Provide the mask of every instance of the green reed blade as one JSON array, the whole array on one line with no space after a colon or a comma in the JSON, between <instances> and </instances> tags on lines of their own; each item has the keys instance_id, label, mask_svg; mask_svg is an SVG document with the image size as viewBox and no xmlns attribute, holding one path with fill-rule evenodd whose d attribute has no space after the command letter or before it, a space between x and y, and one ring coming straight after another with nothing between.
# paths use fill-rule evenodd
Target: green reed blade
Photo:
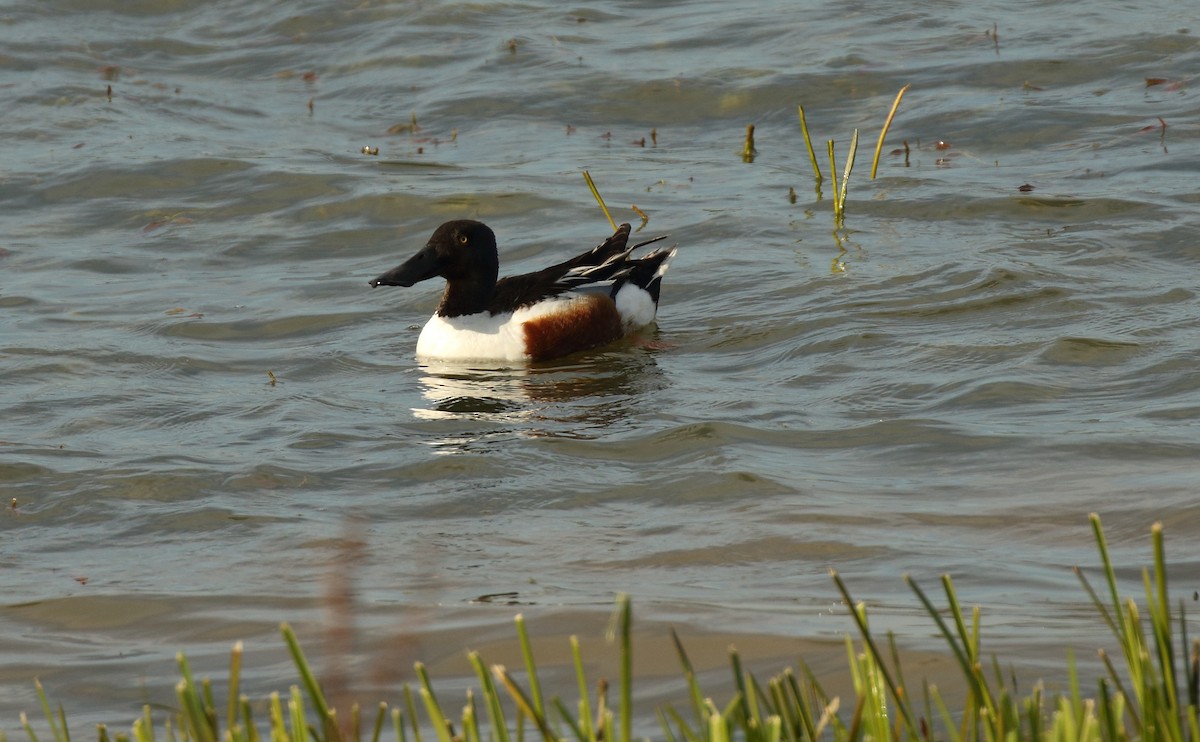
<instances>
[{"instance_id":1,"label":"green reed blade","mask_svg":"<svg viewBox=\"0 0 1200 742\"><path fill-rule=\"evenodd\" d=\"M233 645L231 652L227 709L226 723L228 729L232 729L237 722L240 675L243 655L243 644L240 640Z\"/></svg>"},{"instance_id":2,"label":"green reed blade","mask_svg":"<svg viewBox=\"0 0 1200 742\"><path fill-rule=\"evenodd\" d=\"M917 729L909 707L892 678L890 673L882 661L882 655L879 651L867 627L863 616L855 609L855 605L848 591L836 570L831 569L830 574L847 605L850 609L849 612L857 625L861 638L879 667L884 680L893 697L911 735L917 736Z\"/></svg>"},{"instance_id":3,"label":"green reed blade","mask_svg":"<svg viewBox=\"0 0 1200 742\"><path fill-rule=\"evenodd\" d=\"M856 704L847 738L851 740L858 740L866 701L866 696L860 694L856 700Z\"/></svg>"},{"instance_id":4,"label":"green reed blade","mask_svg":"<svg viewBox=\"0 0 1200 742\"><path fill-rule=\"evenodd\" d=\"M1101 522L1100 516L1092 512L1089 517L1103 564L1104 573L1109 589L1111 602L1113 611L1112 615L1116 617L1122 615L1121 603L1118 593L1115 576ZM1121 639L1120 634L1117 639Z\"/></svg>"},{"instance_id":5,"label":"green reed blade","mask_svg":"<svg viewBox=\"0 0 1200 742\"><path fill-rule=\"evenodd\" d=\"M326 737L333 740L340 740L340 733L331 719L331 709L309 664L294 632L290 625L286 622L281 624L280 630L311 702L315 708L322 725Z\"/></svg>"},{"instance_id":6,"label":"green reed blade","mask_svg":"<svg viewBox=\"0 0 1200 742\"><path fill-rule=\"evenodd\" d=\"M664 735L665 742L678 742L671 729L670 724L665 715L664 708L660 707L656 709L656 715Z\"/></svg>"},{"instance_id":7,"label":"green reed blade","mask_svg":"<svg viewBox=\"0 0 1200 742\"><path fill-rule=\"evenodd\" d=\"M456 742L454 738L452 722L446 717L436 696L425 665L421 662L415 662L414 667L421 685L418 689L418 693L424 704L428 715L440 742Z\"/></svg>"},{"instance_id":8,"label":"green reed blade","mask_svg":"<svg viewBox=\"0 0 1200 742\"><path fill-rule=\"evenodd\" d=\"M534 722L546 742L556 742L556 738L543 715L536 712L529 697L519 686L509 674L503 665L492 665L493 673L501 682L509 692L510 696L524 714Z\"/></svg>"},{"instance_id":9,"label":"green reed blade","mask_svg":"<svg viewBox=\"0 0 1200 742\"><path fill-rule=\"evenodd\" d=\"M764 725L764 742L780 742L782 735L782 721L780 717L774 715L767 718Z\"/></svg>"},{"instance_id":10,"label":"green reed blade","mask_svg":"<svg viewBox=\"0 0 1200 742\"><path fill-rule=\"evenodd\" d=\"M350 718L350 724L348 736L351 742L361 742L361 706L356 702L351 703Z\"/></svg>"},{"instance_id":11,"label":"green reed blade","mask_svg":"<svg viewBox=\"0 0 1200 742\"><path fill-rule=\"evenodd\" d=\"M827 153L830 161L831 175L833 182L833 205L835 225L840 226L842 221L841 210L841 205L838 197L839 191L839 187L835 156L835 140L827 140Z\"/></svg>"},{"instance_id":12,"label":"green reed blade","mask_svg":"<svg viewBox=\"0 0 1200 742\"><path fill-rule=\"evenodd\" d=\"M698 727L703 728L707 721L707 716L704 703L704 699L698 683L694 669L679 637L672 627L670 633L676 649L690 693L690 698Z\"/></svg>"},{"instance_id":13,"label":"green reed blade","mask_svg":"<svg viewBox=\"0 0 1200 742\"><path fill-rule=\"evenodd\" d=\"M60 728L61 728L64 740L70 740L70 735L68 723L63 705L60 703L57 707L57 712ZM1 739L0 742L4 742Z\"/></svg>"},{"instance_id":14,"label":"green reed blade","mask_svg":"<svg viewBox=\"0 0 1200 742\"><path fill-rule=\"evenodd\" d=\"M709 742L730 742L729 729L725 719L723 718L719 709L718 710L710 699L708 702L709 710L708 718L709 722L708 729L708 738Z\"/></svg>"},{"instance_id":15,"label":"green reed blade","mask_svg":"<svg viewBox=\"0 0 1200 742\"><path fill-rule=\"evenodd\" d=\"M25 730L29 738L30 742L40 742L24 711L19 714L20 723Z\"/></svg>"},{"instance_id":16,"label":"green reed blade","mask_svg":"<svg viewBox=\"0 0 1200 742\"><path fill-rule=\"evenodd\" d=\"M756 149L754 143L755 124L749 124L746 128L746 132L742 154L742 158L743 162L749 163L753 162L756 154Z\"/></svg>"},{"instance_id":17,"label":"green reed blade","mask_svg":"<svg viewBox=\"0 0 1200 742\"><path fill-rule=\"evenodd\" d=\"M911 84L905 84L897 94L890 109L880 133L875 150L870 178L873 180L876 178L877 169L885 137L905 93L909 88Z\"/></svg>"},{"instance_id":18,"label":"green reed blade","mask_svg":"<svg viewBox=\"0 0 1200 742\"><path fill-rule=\"evenodd\" d=\"M194 739L198 742L216 742L216 731L210 723L210 715L205 707L199 691L192 676L189 665L184 654L179 652L176 658L183 678L177 686L177 692L187 723L187 727L191 729Z\"/></svg>"},{"instance_id":19,"label":"green reed blade","mask_svg":"<svg viewBox=\"0 0 1200 742\"><path fill-rule=\"evenodd\" d=\"M841 183L840 190L834 195L840 202L838 212L844 215L846 201L847 197L849 177L852 171L856 156L856 152L858 144L859 133L856 127L853 132Z\"/></svg>"},{"instance_id":20,"label":"green reed blade","mask_svg":"<svg viewBox=\"0 0 1200 742\"><path fill-rule=\"evenodd\" d=\"M462 732L461 739L465 742L480 742L481 736L478 722L478 718L473 689L467 688L467 699L462 714Z\"/></svg>"},{"instance_id":21,"label":"green reed blade","mask_svg":"<svg viewBox=\"0 0 1200 742\"><path fill-rule=\"evenodd\" d=\"M1025 737L1029 739L1042 739L1043 715L1042 686L1038 682L1033 689L1031 696L1025 699L1024 704L1025 716L1027 727Z\"/></svg>"},{"instance_id":22,"label":"green reed blade","mask_svg":"<svg viewBox=\"0 0 1200 742\"><path fill-rule=\"evenodd\" d=\"M772 715L779 715L780 711L776 707L775 701L770 683L775 682L776 678L770 680L766 689L761 685L751 672L747 670L744 674L746 691L745 697L747 700L746 711L752 718L756 718L761 723L765 723L765 719ZM751 705L758 707L756 711L751 712Z\"/></svg>"},{"instance_id":23,"label":"green reed blade","mask_svg":"<svg viewBox=\"0 0 1200 742\"><path fill-rule=\"evenodd\" d=\"M50 728L52 734L56 742L69 742L69 734L66 729L65 718L61 726L56 721L56 716L53 712L43 686L38 679L35 679L35 686L40 704L45 718ZM57 718L62 718L62 710L60 705L60 712Z\"/></svg>"},{"instance_id":24,"label":"green reed blade","mask_svg":"<svg viewBox=\"0 0 1200 742\"><path fill-rule=\"evenodd\" d=\"M240 712L243 726L245 730L245 738L246 742L259 742L259 736L256 728L254 724L252 709L249 697L244 694L240 696Z\"/></svg>"},{"instance_id":25,"label":"green reed blade","mask_svg":"<svg viewBox=\"0 0 1200 742\"><path fill-rule=\"evenodd\" d=\"M383 727L387 716L388 706L386 702L380 702L377 707L377 712L370 739L370 742L379 742ZM350 742L358 742L357 738Z\"/></svg>"},{"instance_id":26,"label":"green reed blade","mask_svg":"<svg viewBox=\"0 0 1200 742\"><path fill-rule=\"evenodd\" d=\"M540 684L524 618L522 614L517 614L514 620L517 630L519 642L529 684L529 689L534 708L539 715L546 716Z\"/></svg>"},{"instance_id":27,"label":"green reed blade","mask_svg":"<svg viewBox=\"0 0 1200 742\"><path fill-rule=\"evenodd\" d=\"M135 738L140 742L154 742L155 738L150 704L143 705L143 713L137 722L140 722L140 730L135 727Z\"/></svg>"},{"instance_id":28,"label":"green reed blade","mask_svg":"<svg viewBox=\"0 0 1200 742\"><path fill-rule=\"evenodd\" d=\"M742 667L740 659L735 647L730 646L729 650L731 667L736 693L747 700L742 717L736 720L736 723L744 725L748 715L760 723L758 704L756 696L752 693L748 693L746 679Z\"/></svg>"},{"instance_id":29,"label":"green reed blade","mask_svg":"<svg viewBox=\"0 0 1200 742\"><path fill-rule=\"evenodd\" d=\"M942 721L943 733L948 735L950 742L964 742L965 734L965 727L959 727L955 720L954 716L949 710L944 699L938 690L936 686L929 686L929 692L932 697L932 701L935 706ZM963 724L965 725L967 719L963 718Z\"/></svg>"},{"instance_id":30,"label":"green reed blade","mask_svg":"<svg viewBox=\"0 0 1200 742\"><path fill-rule=\"evenodd\" d=\"M733 716L744 714L744 701L743 697L736 693L733 697L719 713L724 720L727 728L732 729L735 723Z\"/></svg>"},{"instance_id":31,"label":"green reed blade","mask_svg":"<svg viewBox=\"0 0 1200 742\"><path fill-rule=\"evenodd\" d=\"M1120 638L1120 630L1117 625L1107 606L1103 602L1079 567L1075 566L1073 571L1091 600L1094 606L1115 637Z\"/></svg>"},{"instance_id":32,"label":"green reed blade","mask_svg":"<svg viewBox=\"0 0 1200 742\"><path fill-rule=\"evenodd\" d=\"M1116 670L1108 653L1103 650L1099 650L1098 654L1106 668L1109 674L1109 680L1111 680L1119 696L1131 697L1125 688ZM1131 705L1128 710L1132 719L1134 726L1138 728L1142 726L1140 715L1135 707Z\"/></svg>"},{"instance_id":33,"label":"green reed blade","mask_svg":"<svg viewBox=\"0 0 1200 742\"><path fill-rule=\"evenodd\" d=\"M924 679L922 685L924 708L924 713L922 727L924 735L923 739L927 742L932 742L933 706L932 692L935 692L928 680Z\"/></svg>"},{"instance_id":34,"label":"green reed blade","mask_svg":"<svg viewBox=\"0 0 1200 742\"><path fill-rule=\"evenodd\" d=\"M418 689L418 694L422 694L422 699L427 705L431 701L437 709L440 716L441 714L441 708L433 689L425 664L419 661L414 663L414 669L420 682L420 686ZM427 695L429 700L425 702L425 695Z\"/></svg>"},{"instance_id":35,"label":"green reed blade","mask_svg":"<svg viewBox=\"0 0 1200 742\"><path fill-rule=\"evenodd\" d=\"M816 730L816 735L810 738L813 740L819 739L827 726L832 726L835 731L834 737L840 739L845 739L845 729L838 718L837 713L840 706L839 698L835 697L823 708L822 713L817 723Z\"/></svg>"},{"instance_id":36,"label":"green reed blade","mask_svg":"<svg viewBox=\"0 0 1200 742\"><path fill-rule=\"evenodd\" d=\"M597 729L597 737L601 739L608 740L612 740L611 728L605 729L605 724L609 723L611 727L611 712L608 707L608 681L604 678L600 678L597 683L596 696L596 717L595 726Z\"/></svg>"},{"instance_id":37,"label":"green reed blade","mask_svg":"<svg viewBox=\"0 0 1200 742\"><path fill-rule=\"evenodd\" d=\"M1189 702L1192 707L1200 707L1200 640L1195 640L1192 644L1192 648L1190 656L1188 675L1188 684Z\"/></svg>"},{"instance_id":38,"label":"green reed blade","mask_svg":"<svg viewBox=\"0 0 1200 742\"><path fill-rule=\"evenodd\" d=\"M782 678L778 677L768 681L768 691L770 695L773 714L779 716L782 722L782 729L786 734L789 742L797 742L799 738L797 731L797 722L794 709L787 696L787 691ZM759 697L763 696L760 689L757 693Z\"/></svg>"},{"instance_id":39,"label":"green reed blade","mask_svg":"<svg viewBox=\"0 0 1200 742\"><path fill-rule=\"evenodd\" d=\"M888 630L887 635L887 640L891 664L896 676L897 688L904 697L906 703L911 701L908 696L907 687L902 668L898 646L894 632Z\"/></svg>"},{"instance_id":40,"label":"green reed blade","mask_svg":"<svg viewBox=\"0 0 1200 742\"><path fill-rule=\"evenodd\" d=\"M803 137L817 183L819 184L823 179L808 130L804 109L801 104L798 108L800 123Z\"/></svg>"},{"instance_id":41,"label":"green reed blade","mask_svg":"<svg viewBox=\"0 0 1200 742\"><path fill-rule=\"evenodd\" d=\"M939 612L916 582L907 575L903 579L915 593L927 612L938 626L958 662L965 677L973 679L974 675L971 661L941 616Z\"/></svg>"},{"instance_id":42,"label":"green reed blade","mask_svg":"<svg viewBox=\"0 0 1200 742\"><path fill-rule=\"evenodd\" d=\"M615 232L617 228L617 224L611 215L605 203L593 181L588 170L583 170L583 176L593 196L599 205L613 230Z\"/></svg>"},{"instance_id":43,"label":"green reed blade","mask_svg":"<svg viewBox=\"0 0 1200 742\"><path fill-rule=\"evenodd\" d=\"M794 736L798 739L800 730L805 732L810 740L816 739L816 730L810 705L806 695L802 693L797 676L788 668L784 673L782 686L785 692L785 700L781 711L785 711L789 715L793 715L799 720L799 726L793 721L792 726L797 728ZM819 688L814 688L814 693L808 695L809 699L819 692ZM806 673L812 673L809 669L801 663ZM811 682L808 687L813 688ZM789 732L789 739L793 736Z\"/></svg>"},{"instance_id":44,"label":"green reed blade","mask_svg":"<svg viewBox=\"0 0 1200 742\"><path fill-rule=\"evenodd\" d=\"M600 729L599 735L602 740L611 740L615 739L614 722L614 716L611 710L606 708L603 713L599 721L598 725Z\"/></svg>"},{"instance_id":45,"label":"green reed blade","mask_svg":"<svg viewBox=\"0 0 1200 742\"><path fill-rule=\"evenodd\" d=\"M1099 701L1097 705L1101 722L1106 733L1106 739L1114 740L1119 739L1117 728L1117 723L1118 719L1113 714L1113 701L1109 693L1109 689L1108 684L1104 678L1100 678L1098 682L1098 687Z\"/></svg>"},{"instance_id":46,"label":"green reed blade","mask_svg":"<svg viewBox=\"0 0 1200 742\"><path fill-rule=\"evenodd\" d=\"M286 728L283 713L282 701L279 692L271 692L269 699L269 727L271 731L271 736L272 742L287 742Z\"/></svg>"},{"instance_id":47,"label":"green reed blade","mask_svg":"<svg viewBox=\"0 0 1200 742\"><path fill-rule=\"evenodd\" d=\"M578 636L572 635L569 640L576 677L579 699L579 735L581 739L590 742L594 742L595 734L592 722L592 712L589 697L589 692L582 660Z\"/></svg>"},{"instance_id":48,"label":"green reed blade","mask_svg":"<svg viewBox=\"0 0 1200 742\"><path fill-rule=\"evenodd\" d=\"M666 712L670 716L687 742L701 742L699 732L692 729L684 718L671 706L666 706Z\"/></svg>"},{"instance_id":49,"label":"green reed blade","mask_svg":"<svg viewBox=\"0 0 1200 742\"><path fill-rule=\"evenodd\" d=\"M585 732L577 723L571 711L559 697L552 697L551 703L567 725L571 733L578 742L592 742Z\"/></svg>"},{"instance_id":50,"label":"green reed blade","mask_svg":"<svg viewBox=\"0 0 1200 742\"><path fill-rule=\"evenodd\" d=\"M979 663L978 644L974 639L973 633L967 631L961 607L958 601L949 574L944 574L941 579L956 630L958 640L966 652L968 660L973 667Z\"/></svg>"},{"instance_id":51,"label":"green reed blade","mask_svg":"<svg viewBox=\"0 0 1200 742\"><path fill-rule=\"evenodd\" d=\"M616 603L606 634L609 641L619 640L620 650L620 666L621 680L619 710L621 727L619 742L632 742L632 688L633 684L632 671L632 612L630 596L625 593L618 593Z\"/></svg>"},{"instance_id":52,"label":"green reed blade","mask_svg":"<svg viewBox=\"0 0 1200 742\"><path fill-rule=\"evenodd\" d=\"M423 684L418 690L418 694L422 700L434 731L440 742L455 742L449 730L448 722L435 697L427 685Z\"/></svg>"},{"instance_id":53,"label":"green reed blade","mask_svg":"<svg viewBox=\"0 0 1200 742\"><path fill-rule=\"evenodd\" d=\"M508 733L503 709L491 675L484 664L478 652L473 651L468 653L468 660L474 669L479 680L486 705L487 713L497 742L508 742Z\"/></svg>"},{"instance_id":54,"label":"green reed blade","mask_svg":"<svg viewBox=\"0 0 1200 742\"><path fill-rule=\"evenodd\" d=\"M1156 522L1151 529L1154 558L1154 596L1153 600L1147 583L1147 599L1151 617L1159 663L1159 679L1162 683L1164 700L1172 722L1173 732L1182 735L1177 712L1178 691L1169 596L1168 598L1167 573L1162 522Z\"/></svg>"},{"instance_id":55,"label":"green reed blade","mask_svg":"<svg viewBox=\"0 0 1200 742\"><path fill-rule=\"evenodd\" d=\"M217 707L215 701L211 681L207 678L203 678L200 684L205 714L209 719L211 727L215 736L220 736L216 711Z\"/></svg>"},{"instance_id":56,"label":"green reed blade","mask_svg":"<svg viewBox=\"0 0 1200 742\"><path fill-rule=\"evenodd\" d=\"M406 742L406 735L404 729L404 722L403 715L400 708L396 707L391 710L391 719L395 738L395 742Z\"/></svg>"},{"instance_id":57,"label":"green reed blade","mask_svg":"<svg viewBox=\"0 0 1200 742\"><path fill-rule=\"evenodd\" d=\"M304 742L307 738L309 729L305 718L304 699L299 686L293 685L290 689L289 699L287 703L290 723L290 731L293 742Z\"/></svg>"},{"instance_id":58,"label":"green reed blade","mask_svg":"<svg viewBox=\"0 0 1200 742\"><path fill-rule=\"evenodd\" d=\"M410 726L413 733L413 738L414 742L422 742L422 737L419 723L416 712L416 708L414 696L410 685L406 682L403 686L403 695L405 703L405 709Z\"/></svg>"},{"instance_id":59,"label":"green reed blade","mask_svg":"<svg viewBox=\"0 0 1200 742\"><path fill-rule=\"evenodd\" d=\"M1122 633L1126 658L1126 664L1134 694L1143 711L1143 719L1148 723L1152 723L1154 711L1147 680L1152 674L1142 623L1137 605L1132 599L1128 599L1122 617Z\"/></svg>"},{"instance_id":60,"label":"green reed blade","mask_svg":"<svg viewBox=\"0 0 1200 742\"><path fill-rule=\"evenodd\" d=\"M828 705L829 699L823 688L815 678L813 671L803 660L799 660L798 664L805 677L805 683L806 693L801 690L800 682L794 673L786 670L784 675L785 685L793 701L791 707L799 717L804 730L808 735L809 740L817 738L816 725L812 712L818 707L822 708Z\"/></svg>"}]
</instances>

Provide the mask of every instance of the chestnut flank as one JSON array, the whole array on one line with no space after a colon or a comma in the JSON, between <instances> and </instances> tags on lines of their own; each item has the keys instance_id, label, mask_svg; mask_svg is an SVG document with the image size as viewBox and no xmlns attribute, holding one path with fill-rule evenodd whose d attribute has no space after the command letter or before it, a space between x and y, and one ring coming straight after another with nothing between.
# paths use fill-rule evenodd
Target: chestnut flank
<instances>
[{"instance_id":1,"label":"chestnut flank","mask_svg":"<svg viewBox=\"0 0 1200 742\"><path fill-rule=\"evenodd\" d=\"M547 360L578 351L601 346L620 338L623 334L621 319L611 298L600 293L573 300L568 310L525 322L523 326L526 351L533 361Z\"/></svg>"}]
</instances>

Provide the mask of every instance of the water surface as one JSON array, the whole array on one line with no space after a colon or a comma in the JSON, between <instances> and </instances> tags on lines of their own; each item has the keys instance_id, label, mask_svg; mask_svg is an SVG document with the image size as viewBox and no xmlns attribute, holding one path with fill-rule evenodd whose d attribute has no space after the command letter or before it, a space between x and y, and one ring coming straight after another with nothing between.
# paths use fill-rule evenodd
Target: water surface
<instances>
[{"instance_id":1,"label":"water surface","mask_svg":"<svg viewBox=\"0 0 1200 742\"><path fill-rule=\"evenodd\" d=\"M9 509L0 516L0 724L13 731L18 710L35 710L35 674L78 720L126 726L145 702L171 704L176 650L216 675L233 640L248 641L251 692L281 689L294 678L275 631L287 619L318 647L332 586L353 584L363 642L405 668L415 656L458 654L471 636L496 637L518 610L559 627L629 591L641 618L702 631L828 640L851 628L827 572L836 567L882 629L895 629L913 651L938 647L902 574L932 589L949 572L965 602L982 604L988 646L1033 672L1062 666L1064 644L1087 656L1107 639L1069 567L1097 564L1086 514L1099 511L1133 592L1153 521L1165 523L1175 588L1188 597L1198 584L1200 393L1197 359L1200 134L1192 75L1200 56L1191 9L1170 0L1128 6L762 3L751 11L724 3L211 2L19 0L0 15L3 170L0 185L0 485ZM482 218L498 232L505 271L533 270L599 243L611 229L582 183L588 168L618 218L666 235L681 248L667 281L657 330L638 340L529 370L421 364L412 356L418 329L436 302L437 286L370 290L365 282L416 250L443 219ZM862 136L843 229L834 229L824 141L835 138L839 167L855 127ZM868 178L871 148L897 89L909 83L875 180ZM827 179L816 189L796 116L803 103ZM756 158L741 159L746 124L756 124ZM363 542L359 557L340 567L347 539Z\"/></svg>"}]
</instances>

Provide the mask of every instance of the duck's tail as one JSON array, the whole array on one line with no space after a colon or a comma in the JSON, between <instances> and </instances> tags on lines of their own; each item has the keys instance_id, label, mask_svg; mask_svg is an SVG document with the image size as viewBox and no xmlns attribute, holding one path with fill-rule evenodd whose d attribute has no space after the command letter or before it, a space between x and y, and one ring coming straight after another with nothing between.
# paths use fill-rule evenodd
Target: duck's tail
<instances>
[{"instance_id":1,"label":"duck's tail","mask_svg":"<svg viewBox=\"0 0 1200 742\"><path fill-rule=\"evenodd\" d=\"M677 247L658 249L641 258L628 261L629 268L626 276L626 280L647 292L657 307L660 297L662 279L667 271L670 261L676 255Z\"/></svg>"}]
</instances>

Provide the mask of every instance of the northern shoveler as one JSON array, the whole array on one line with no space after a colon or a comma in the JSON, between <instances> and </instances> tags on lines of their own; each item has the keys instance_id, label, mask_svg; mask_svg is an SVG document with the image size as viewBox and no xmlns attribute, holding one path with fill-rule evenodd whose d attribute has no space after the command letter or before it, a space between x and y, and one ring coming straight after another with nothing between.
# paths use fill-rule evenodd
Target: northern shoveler
<instances>
[{"instance_id":1,"label":"northern shoveler","mask_svg":"<svg viewBox=\"0 0 1200 742\"><path fill-rule=\"evenodd\" d=\"M665 238L665 235L627 248L631 225L623 223L612 236L597 247L570 260L536 272L498 279L498 255L494 232L483 223L469 219L444 222L419 252L397 267L369 282L371 286L408 286L441 275L448 283L435 313L423 328L416 346L417 356L464 360L541 361L605 345L655 320L662 278L676 249L657 249L642 258L631 258L631 251Z\"/></svg>"}]
</instances>

